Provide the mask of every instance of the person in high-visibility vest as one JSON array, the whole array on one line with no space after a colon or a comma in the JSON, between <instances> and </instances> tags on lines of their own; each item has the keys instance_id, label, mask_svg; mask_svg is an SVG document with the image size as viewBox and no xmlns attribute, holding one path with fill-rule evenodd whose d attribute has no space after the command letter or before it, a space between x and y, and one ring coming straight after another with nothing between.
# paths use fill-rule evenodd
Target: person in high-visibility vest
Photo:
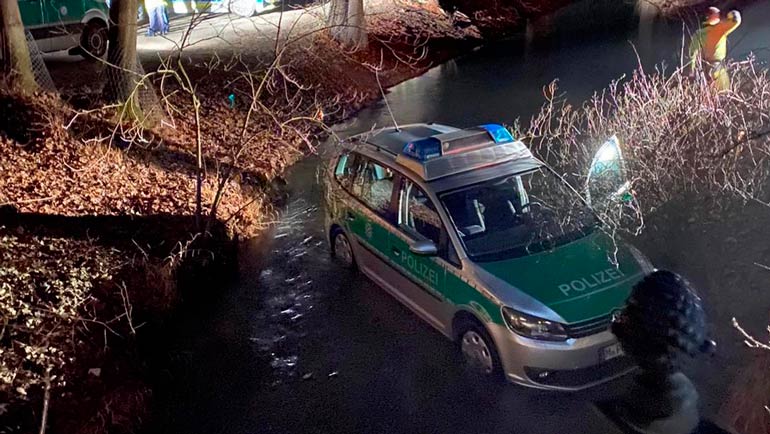
<instances>
[{"instance_id":1,"label":"person in high-visibility vest","mask_svg":"<svg viewBox=\"0 0 770 434\"><path fill-rule=\"evenodd\" d=\"M735 30L741 23L741 16L739 11L735 10L729 12L725 19L721 19L721 12L716 7L710 7L702 28L693 35L689 50L691 67L695 68L700 61L704 68L713 80L719 90L728 89L730 84L729 76L724 66L724 62L727 52L727 36Z\"/></svg>"}]
</instances>

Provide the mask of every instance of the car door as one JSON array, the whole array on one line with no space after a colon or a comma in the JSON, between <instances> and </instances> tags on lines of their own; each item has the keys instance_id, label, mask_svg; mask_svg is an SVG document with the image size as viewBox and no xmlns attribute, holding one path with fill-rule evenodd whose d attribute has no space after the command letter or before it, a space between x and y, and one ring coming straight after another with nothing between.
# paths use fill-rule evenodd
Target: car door
<instances>
[{"instance_id":1,"label":"car door","mask_svg":"<svg viewBox=\"0 0 770 434\"><path fill-rule=\"evenodd\" d=\"M404 176L400 182L398 194L398 229L390 234L390 260L401 272L400 285L405 296L414 310L438 329L445 331L449 321L450 309L444 293L446 280L447 267L452 266L448 261L452 247L435 204L420 186ZM429 251L424 247L433 245L433 251Z\"/></svg>"},{"instance_id":2,"label":"car door","mask_svg":"<svg viewBox=\"0 0 770 434\"><path fill-rule=\"evenodd\" d=\"M340 158L335 175L343 191L339 196L333 199L337 208L335 212L351 239L357 263L363 272L381 284L392 279L393 269L387 265L389 246L389 234L394 228L395 214L392 203L393 189L396 174L385 166L369 158L357 153L351 153Z\"/></svg>"},{"instance_id":3,"label":"car door","mask_svg":"<svg viewBox=\"0 0 770 434\"><path fill-rule=\"evenodd\" d=\"M46 16L47 21L53 25L65 25L75 23L80 23L85 13L85 9L84 0L43 0L44 6L44 13Z\"/></svg>"},{"instance_id":4,"label":"car door","mask_svg":"<svg viewBox=\"0 0 770 434\"><path fill-rule=\"evenodd\" d=\"M18 0L18 3L21 15L22 21L25 27L30 28L37 27L44 24L43 7L41 0Z\"/></svg>"},{"instance_id":5,"label":"car door","mask_svg":"<svg viewBox=\"0 0 770 434\"><path fill-rule=\"evenodd\" d=\"M43 0L44 7L43 11L46 20L49 24L49 45L45 51L53 51L64 50L79 45L82 31L81 19L82 21L85 11L83 0Z\"/></svg>"},{"instance_id":6,"label":"car door","mask_svg":"<svg viewBox=\"0 0 770 434\"><path fill-rule=\"evenodd\" d=\"M44 4L45 0L18 0L22 21L25 27L33 36L40 51L47 52L50 45L49 37L50 37L44 13Z\"/></svg>"},{"instance_id":7,"label":"car door","mask_svg":"<svg viewBox=\"0 0 770 434\"><path fill-rule=\"evenodd\" d=\"M601 214L608 212L617 205L632 199L626 165L622 153L621 145L617 136L612 136L599 148L592 161L586 177L585 196L588 203L592 208Z\"/></svg>"}]
</instances>

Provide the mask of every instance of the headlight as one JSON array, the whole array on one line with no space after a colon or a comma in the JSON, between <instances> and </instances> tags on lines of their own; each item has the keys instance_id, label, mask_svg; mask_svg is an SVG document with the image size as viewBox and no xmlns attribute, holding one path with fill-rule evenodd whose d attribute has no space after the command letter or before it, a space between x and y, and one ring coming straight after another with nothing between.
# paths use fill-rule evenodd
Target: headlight
<instances>
[{"instance_id":1,"label":"headlight","mask_svg":"<svg viewBox=\"0 0 770 434\"><path fill-rule=\"evenodd\" d=\"M504 318L509 328L516 333L525 337L541 340L554 341L564 341L568 339L566 332L561 324L521 313L507 307L502 308Z\"/></svg>"}]
</instances>

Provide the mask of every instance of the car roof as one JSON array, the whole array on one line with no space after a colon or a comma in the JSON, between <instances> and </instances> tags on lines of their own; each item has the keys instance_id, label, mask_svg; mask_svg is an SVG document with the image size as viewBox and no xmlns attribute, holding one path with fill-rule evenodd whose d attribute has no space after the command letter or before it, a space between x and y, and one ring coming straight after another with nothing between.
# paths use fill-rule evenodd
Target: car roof
<instances>
[{"instance_id":1,"label":"car roof","mask_svg":"<svg viewBox=\"0 0 770 434\"><path fill-rule=\"evenodd\" d=\"M401 126L398 128L392 127L362 134L356 137L361 139L364 142L389 152L396 156L402 153L405 145L408 143L442 134L456 132L460 129L444 125L432 124L413 124Z\"/></svg>"},{"instance_id":2,"label":"car roof","mask_svg":"<svg viewBox=\"0 0 770 434\"><path fill-rule=\"evenodd\" d=\"M521 141L514 141L510 133L501 126L492 124L464 129L433 123L427 124L421 123L381 129L360 134L349 139L354 143L366 145L396 165L413 173L425 181L432 181L482 169L513 161L530 162L529 166L543 164L534 158L528 148ZM430 148L430 155L424 155L418 148L422 145L427 145L426 149ZM502 141L494 133L502 129L505 137Z\"/></svg>"}]
</instances>

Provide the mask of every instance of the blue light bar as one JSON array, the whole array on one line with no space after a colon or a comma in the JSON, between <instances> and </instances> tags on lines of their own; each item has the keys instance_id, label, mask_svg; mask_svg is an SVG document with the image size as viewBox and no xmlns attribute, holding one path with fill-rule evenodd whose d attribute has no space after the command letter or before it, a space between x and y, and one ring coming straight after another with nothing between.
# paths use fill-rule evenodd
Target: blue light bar
<instances>
[{"instance_id":1,"label":"blue light bar","mask_svg":"<svg viewBox=\"0 0 770 434\"><path fill-rule=\"evenodd\" d=\"M403 154L420 161L425 161L435 157L441 156L442 142L434 137L429 137L427 138L407 143L403 149Z\"/></svg>"},{"instance_id":2,"label":"blue light bar","mask_svg":"<svg viewBox=\"0 0 770 434\"><path fill-rule=\"evenodd\" d=\"M507 129L501 125L497 124L486 124L479 126L483 129L487 131L496 144L501 144L514 142L515 140L511 133Z\"/></svg>"}]
</instances>

